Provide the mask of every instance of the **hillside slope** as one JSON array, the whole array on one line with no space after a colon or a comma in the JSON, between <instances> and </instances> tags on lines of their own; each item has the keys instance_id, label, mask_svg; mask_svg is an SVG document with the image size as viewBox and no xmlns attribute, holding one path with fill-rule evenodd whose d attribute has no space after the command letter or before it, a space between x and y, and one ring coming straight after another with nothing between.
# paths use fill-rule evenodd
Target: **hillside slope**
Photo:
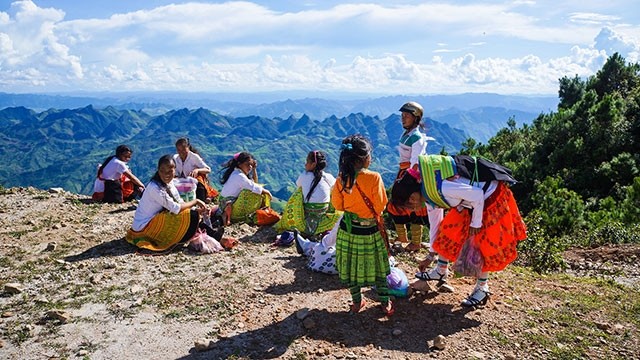
<instances>
[{"instance_id":1,"label":"hillside slope","mask_svg":"<svg viewBox=\"0 0 640 360\"><path fill-rule=\"evenodd\" d=\"M142 255L122 239L132 220L135 204L92 204L88 197L57 190L44 191L31 188L13 188L0 190L0 285L5 289L0 299L0 359L84 358L91 359L270 359L364 359L555 359L559 358L640 359L640 290L637 246L588 252L574 251L566 256L576 270L594 277L577 277L567 274L541 276L514 265L491 278L492 300L483 309L465 310L458 303L473 287L472 279L450 278L455 293L444 293L423 288L408 299L398 299L396 314L387 320L376 306L375 292L366 291L367 305L363 312L352 316L347 314L349 295L335 276L310 272L294 248L273 248L274 230L235 224L227 229L227 235L237 237L241 243L234 251L200 256L181 248L159 256ZM421 255L398 254L399 266L411 276ZM433 340L440 334L445 340L444 350L435 350ZM212 346L206 351L198 351L194 345L202 339ZM627 285L618 285L615 280L627 278ZM584 273L599 268L599 273Z\"/></svg>"}]
</instances>

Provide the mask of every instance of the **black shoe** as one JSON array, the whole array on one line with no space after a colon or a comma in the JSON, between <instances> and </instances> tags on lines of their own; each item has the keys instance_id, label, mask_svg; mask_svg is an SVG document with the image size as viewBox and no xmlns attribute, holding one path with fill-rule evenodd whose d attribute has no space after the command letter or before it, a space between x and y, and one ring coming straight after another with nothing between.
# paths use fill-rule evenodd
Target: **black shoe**
<instances>
[{"instance_id":1,"label":"black shoe","mask_svg":"<svg viewBox=\"0 0 640 360\"><path fill-rule=\"evenodd\" d=\"M466 307L475 307L479 305L485 306L490 297L490 292L484 290L480 288L476 288L467 298L461 302L461 306Z\"/></svg>"}]
</instances>

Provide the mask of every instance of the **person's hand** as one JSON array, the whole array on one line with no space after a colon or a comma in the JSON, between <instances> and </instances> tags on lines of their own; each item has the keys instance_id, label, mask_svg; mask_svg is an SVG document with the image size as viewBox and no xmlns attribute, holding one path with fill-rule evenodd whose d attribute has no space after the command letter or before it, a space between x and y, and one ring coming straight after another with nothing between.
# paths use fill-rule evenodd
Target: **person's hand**
<instances>
[{"instance_id":1,"label":"person's hand","mask_svg":"<svg viewBox=\"0 0 640 360\"><path fill-rule=\"evenodd\" d=\"M264 189L263 192L263 194L267 195L271 200L273 197L269 190Z\"/></svg>"},{"instance_id":2,"label":"person's hand","mask_svg":"<svg viewBox=\"0 0 640 360\"><path fill-rule=\"evenodd\" d=\"M481 228L470 227L469 230L469 234L470 236L475 235L480 232Z\"/></svg>"},{"instance_id":3,"label":"person's hand","mask_svg":"<svg viewBox=\"0 0 640 360\"><path fill-rule=\"evenodd\" d=\"M198 169L194 169L189 175L190 177L197 178L198 174L199 174L199 170Z\"/></svg>"},{"instance_id":4,"label":"person's hand","mask_svg":"<svg viewBox=\"0 0 640 360\"><path fill-rule=\"evenodd\" d=\"M201 215L202 215L208 210L205 203L201 200L199 199L195 199L195 203L196 211Z\"/></svg>"}]
</instances>

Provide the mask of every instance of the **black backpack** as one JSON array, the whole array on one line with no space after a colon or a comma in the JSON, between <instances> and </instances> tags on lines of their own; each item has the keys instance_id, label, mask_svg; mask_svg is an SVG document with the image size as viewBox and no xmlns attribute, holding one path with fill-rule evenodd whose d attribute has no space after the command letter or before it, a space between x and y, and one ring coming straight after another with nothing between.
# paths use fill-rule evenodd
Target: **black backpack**
<instances>
[{"instance_id":1,"label":"black backpack","mask_svg":"<svg viewBox=\"0 0 640 360\"><path fill-rule=\"evenodd\" d=\"M458 174L463 177L476 181L485 182L495 180L507 182L512 185L518 182L512 175L512 170L504 166L480 157L474 157L467 155L454 155L453 157L457 167Z\"/></svg>"}]
</instances>

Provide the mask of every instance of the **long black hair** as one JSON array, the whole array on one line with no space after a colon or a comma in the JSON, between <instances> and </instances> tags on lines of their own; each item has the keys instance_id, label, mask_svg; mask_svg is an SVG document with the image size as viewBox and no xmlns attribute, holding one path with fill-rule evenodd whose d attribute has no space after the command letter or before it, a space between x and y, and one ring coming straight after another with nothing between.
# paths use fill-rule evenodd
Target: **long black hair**
<instances>
[{"instance_id":1,"label":"long black hair","mask_svg":"<svg viewBox=\"0 0 640 360\"><path fill-rule=\"evenodd\" d=\"M223 173L220 179L221 184L225 184L229 178L232 172L241 164L254 159L250 153L246 152L241 152L235 154L232 159L231 159L222 165Z\"/></svg>"},{"instance_id":2,"label":"long black hair","mask_svg":"<svg viewBox=\"0 0 640 360\"><path fill-rule=\"evenodd\" d=\"M363 167L367 158L371 153L372 147L368 139L362 135L358 134L347 136L342 142L341 147L341 151L339 159L339 177L343 190L350 189L353 187L358 170L359 172Z\"/></svg>"},{"instance_id":3,"label":"long black hair","mask_svg":"<svg viewBox=\"0 0 640 360\"><path fill-rule=\"evenodd\" d=\"M400 179L396 180L392 187L391 194L391 201L393 205L400 206L404 206L407 202L412 193L419 192L423 189L421 183L407 172L406 171Z\"/></svg>"},{"instance_id":4,"label":"long black hair","mask_svg":"<svg viewBox=\"0 0 640 360\"><path fill-rule=\"evenodd\" d=\"M327 165L326 153L319 151L315 150L308 153L307 158L307 162L315 163L315 167L313 171L314 177L312 182L311 187L306 197L306 202L308 202L313 192L321 180L323 175L323 169L325 169Z\"/></svg>"},{"instance_id":5,"label":"long black hair","mask_svg":"<svg viewBox=\"0 0 640 360\"><path fill-rule=\"evenodd\" d=\"M199 151L191 144L189 138L183 137L180 138L179 137L175 144L176 148L179 145L186 145L190 151L196 154L200 155Z\"/></svg>"},{"instance_id":6,"label":"long black hair","mask_svg":"<svg viewBox=\"0 0 640 360\"><path fill-rule=\"evenodd\" d=\"M116 148L115 155L108 156L106 159L102 164L98 170L98 176L100 176L105 166L115 157L119 158L127 152L132 153L132 150L126 145L120 145Z\"/></svg>"},{"instance_id":7,"label":"long black hair","mask_svg":"<svg viewBox=\"0 0 640 360\"><path fill-rule=\"evenodd\" d=\"M159 170L162 165L171 164L169 163L174 163L173 156L169 154L166 154L161 157L158 161L157 165L157 169L154 175L152 176L151 181L156 183L159 186L164 189L168 188L167 187L167 184L162 180L159 174Z\"/></svg>"}]
</instances>

